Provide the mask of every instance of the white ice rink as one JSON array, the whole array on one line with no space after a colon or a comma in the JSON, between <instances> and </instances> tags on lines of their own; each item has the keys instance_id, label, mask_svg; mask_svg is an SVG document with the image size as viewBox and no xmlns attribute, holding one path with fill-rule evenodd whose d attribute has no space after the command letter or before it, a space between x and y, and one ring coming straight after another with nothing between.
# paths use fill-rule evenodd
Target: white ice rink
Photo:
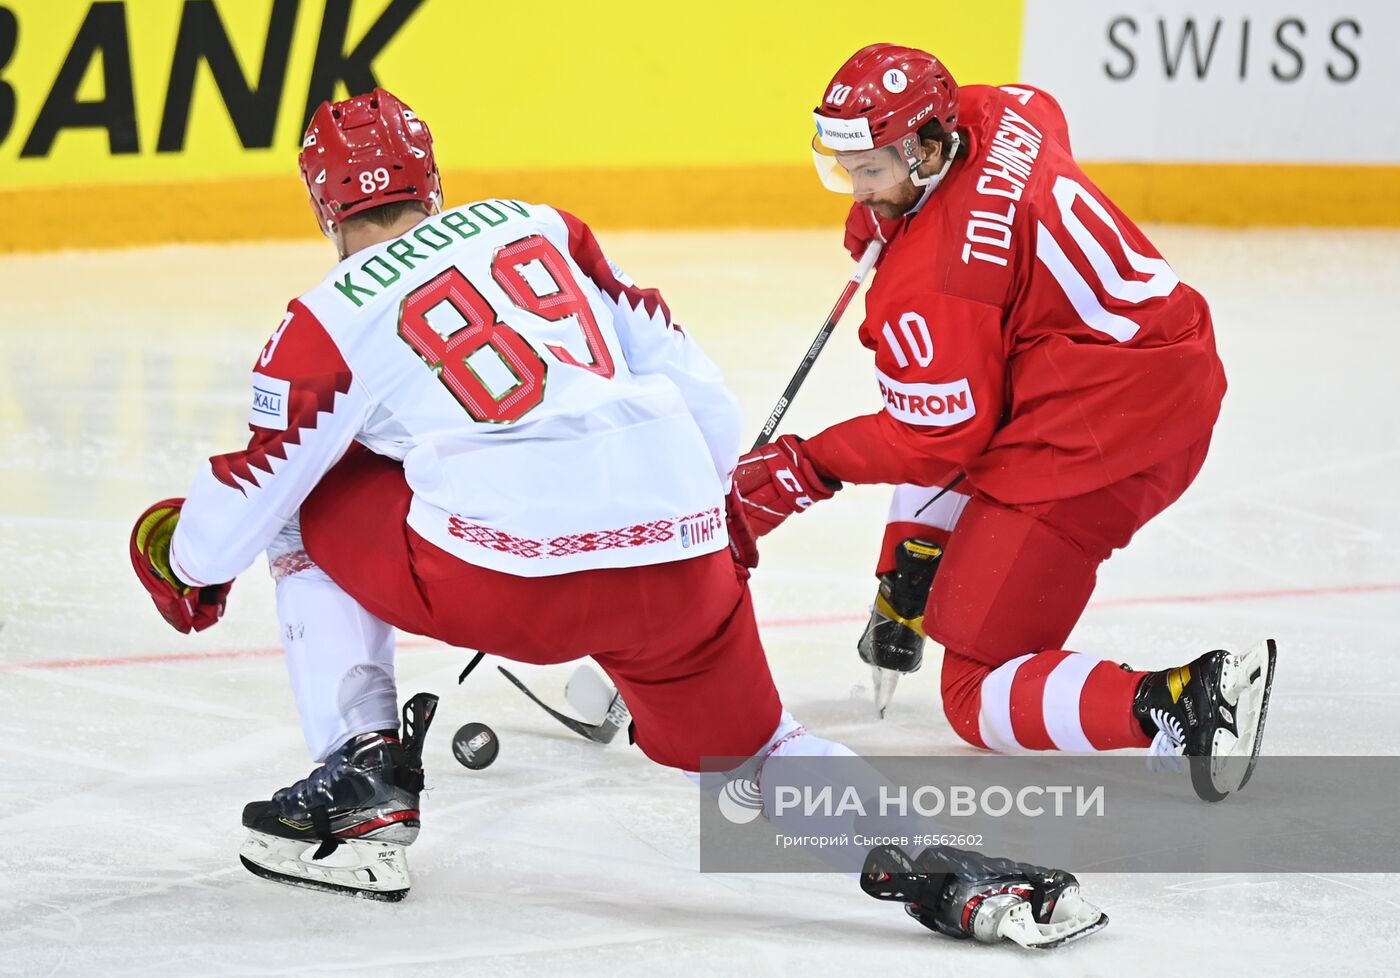
<instances>
[{"instance_id":1,"label":"white ice rink","mask_svg":"<svg viewBox=\"0 0 1400 978\"><path fill-rule=\"evenodd\" d=\"M1112 916L1112 926L1085 943L1047 954L961 944L932 935L842 877L698 875L695 789L621 743L599 749L554 724L487 667L455 686L464 654L413 639L401 647L400 692L437 691L444 699L429 747L424 835L411 851L414 892L397 906L352 900L264 883L237 864L241 807L310 770L277 646L272 586L261 562L236 585L223 623L196 637L179 636L163 624L128 568L127 532L147 503L184 492L200 459L244 444L248 368L291 297L316 282L333 260L325 244L172 248L0 259L0 839L0 974L118 978L221 976L694 975L1375 976L1400 974L1400 898L1393 875L1083 875L1086 893ZM1292 754L1390 754L1400 742L1400 317L1400 232L1157 230L1152 236L1180 274L1210 299L1231 387L1209 461L1193 489L1109 563L1071 647L1153 669L1186 661L1209 648L1275 636L1282 648L1265 751ZM884 489L851 488L766 540L755 587L767 644L787 705L813 729L867 753L965 753L937 707L937 654L902 684L886 721L875 721L854 644L872 592L871 569L887 503ZM601 234L604 247L638 280L662 288L677 316L724 368L756 430L820 323L850 266L832 233ZM827 349L784 427L800 434L878 405L867 353L857 346L853 314ZM450 733L467 719L489 722L503 739L498 762L471 773L450 758ZM520 669L527 682L560 703L568 668Z\"/></svg>"}]
</instances>

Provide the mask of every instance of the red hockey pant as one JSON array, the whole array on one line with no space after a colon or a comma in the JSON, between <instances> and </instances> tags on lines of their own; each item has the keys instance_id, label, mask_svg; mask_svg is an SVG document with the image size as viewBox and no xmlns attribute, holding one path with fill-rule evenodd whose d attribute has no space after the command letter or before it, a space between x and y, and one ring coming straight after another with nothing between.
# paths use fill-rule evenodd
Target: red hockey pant
<instances>
[{"instance_id":1,"label":"red hockey pant","mask_svg":"<svg viewBox=\"0 0 1400 978\"><path fill-rule=\"evenodd\" d=\"M300 510L305 550L333 581L371 613L402 630L527 663L552 664L592 655L617 686L634 717L638 747L659 764L697 771L703 756L749 756L761 749L778 727L781 708L758 633L748 587L739 581L727 550L668 564L590 570L545 577L514 576L468 564L419 537L406 523L411 494L399 463L367 452L352 452L327 474Z\"/></svg>"},{"instance_id":2,"label":"red hockey pant","mask_svg":"<svg viewBox=\"0 0 1400 978\"><path fill-rule=\"evenodd\" d=\"M1116 550L1126 546L1139 528L1177 499L1193 481L1205 460L1209 436L1182 453L1119 482L1080 496L1036 504L1008 505L974 493L954 525L927 604L924 625L928 636L945 646L942 676L943 709L953 727L964 739L980 745L977 733L982 680L996 667L1028 653L1062 649L1088 602L1096 584L1098 567ZM1116 703L1111 716L1083 717L1093 740L1125 747L1142 736L1127 707L1139 676L1116 669L1101 669L1092 674L1083 694L1083 703ZM886 563L894 542L887 536Z\"/></svg>"}]
</instances>

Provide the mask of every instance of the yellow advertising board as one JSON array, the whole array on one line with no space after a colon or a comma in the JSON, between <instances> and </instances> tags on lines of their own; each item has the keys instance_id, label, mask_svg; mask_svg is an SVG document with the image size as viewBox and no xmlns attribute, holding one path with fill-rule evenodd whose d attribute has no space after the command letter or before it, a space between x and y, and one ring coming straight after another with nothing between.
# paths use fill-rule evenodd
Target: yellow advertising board
<instances>
[{"instance_id":1,"label":"yellow advertising board","mask_svg":"<svg viewBox=\"0 0 1400 978\"><path fill-rule=\"evenodd\" d=\"M1023 82L1045 86L1063 102L1085 167L1135 219L1224 223L1400 224L1400 124L1388 110L1400 20L1387 0L1362 0L1343 13L1312 0L1285 17L1258 0L1202 7L1179 0L991 0L914 12L906 6L856 7L847 2L661 4L646 0L479 5L462 0L0 0L0 251L307 236L315 233L295 166L304 123L316 103L383 85L409 102L433 127L449 203L490 196L550 201L605 227L829 226L841 222L843 201L820 190L809 165L810 113L835 68L860 45L886 39L933 50L963 84Z\"/></svg>"},{"instance_id":2,"label":"yellow advertising board","mask_svg":"<svg viewBox=\"0 0 1400 978\"><path fill-rule=\"evenodd\" d=\"M4 248L314 234L297 180L295 158L308 114L318 102L383 84L413 106L432 126L450 201L493 195L551 200L604 224L638 226L797 225L840 219L840 202L821 193L810 169L811 112L834 69L860 44L892 38L934 50L966 81L1002 82L1014 77L1019 51L1021 0L951 7L936 18L910 17L906 8L856 13L847 2L662 4L652 2L475 4L457 0L0 0L0 197L11 217L0 238Z\"/></svg>"}]
</instances>

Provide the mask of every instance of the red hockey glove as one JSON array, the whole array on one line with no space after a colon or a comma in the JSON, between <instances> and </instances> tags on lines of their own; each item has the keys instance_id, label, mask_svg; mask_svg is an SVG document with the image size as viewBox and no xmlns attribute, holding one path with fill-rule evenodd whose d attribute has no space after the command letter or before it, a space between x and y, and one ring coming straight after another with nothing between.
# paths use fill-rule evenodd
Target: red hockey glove
<instances>
[{"instance_id":1,"label":"red hockey glove","mask_svg":"<svg viewBox=\"0 0 1400 978\"><path fill-rule=\"evenodd\" d=\"M774 442L741 457L734 474L734 486L743 504L744 512L755 534L760 537L770 532L793 514L811 506L814 502L830 498L841 487L841 483L827 480L820 475L807 455L801 439L791 435L782 435Z\"/></svg>"},{"instance_id":2,"label":"red hockey glove","mask_svg":"<svg viewBox=\"0 0 1400 978\"><path fill-rule=\"evenodd\" d=\"M870 241L877 238L882 241L887 241L898 228L902 219L886 220L878 218L868 206L861 204L853 204L848 214L845 229L844 245L857 262L862 258Z\"/></svg>"},{"instance_id":3,"label":"red hockey glove","mask_svg":"<svg viewBox=\"0 0 1400 978\"><path fill-rule=\"evenodd\" d=\"M729 539L730 552L741 580L747 580L750 570L759 564L759 555L755 537L736 484L730 490L726 497L726 521Z\"/></svg>"},{"instance_id":4,"label":"red hockey glove","mask_svg":"<svg viewBox=\"0 0 1400 978\"><path fill-rule=\"evenodd\" d=\"M137 577L150 594L159 612L172 627L183 633L202 630L216 623L224 612L227 597L233 582L194 588L181 582L171 568L169 550L184 498L164 500L150 507L138 518L130 539L130 555Z\"/></svg>"}]
</instances>

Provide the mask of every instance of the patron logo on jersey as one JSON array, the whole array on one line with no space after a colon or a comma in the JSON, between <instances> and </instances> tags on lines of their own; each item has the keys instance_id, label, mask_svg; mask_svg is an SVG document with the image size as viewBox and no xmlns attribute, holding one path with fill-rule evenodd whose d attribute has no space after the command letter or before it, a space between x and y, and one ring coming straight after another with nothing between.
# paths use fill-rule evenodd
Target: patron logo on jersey
<instances>
[{"instance_id":1,"label":"patron logo on jersey","mask_svg":"<svg viewBox=\"0 0 1400 978\"><path fill-rule=\"evenodd\" d=\"M286 430L288 426L288 407L287 403L290 390L290 381L255 373L252 379L253 392L249 424L256 427L275 430Z\"/></svg>"},{"instance_id":2,"label":"patron logo on jersey","mask_svg":"<svg viewBox=\"0 0 1400 978\"><path fill-rule=\"evenodd\" d=\"M714 509L681 522L679 530L681 545L686 549L707 543L717 539L723 524L718 510Z\"/></svg>"},{"instance_id":3,"label":"patron logo on jersey","mask_svg":"<svg viewBox=\"0 0 1400 978\"><path fill-rule=\"evenodd\" d=\"M877 369L876 376L887 411L896 418L910 424L922 426L950 427L972 418L976 411L969 382L966 377L946 384L905 383L894 380Z\"/></svg>"}]
</instances>

